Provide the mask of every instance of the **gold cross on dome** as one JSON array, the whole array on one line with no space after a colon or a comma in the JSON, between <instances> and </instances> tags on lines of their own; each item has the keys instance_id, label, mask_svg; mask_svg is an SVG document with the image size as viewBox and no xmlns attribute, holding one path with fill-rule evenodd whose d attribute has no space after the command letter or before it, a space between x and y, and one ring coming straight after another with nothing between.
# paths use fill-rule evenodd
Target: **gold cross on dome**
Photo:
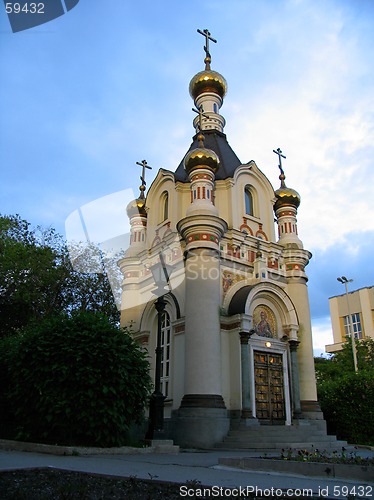
<instances>
[{"instance_id":1,"label":"gold cross on dome","mask_svg":"<svg viewBox=\"0 0 374 500\"><path fill-rule=\"evenodd\" d=\"M206 69L210 69L211 56L209 50L209 40L213 41L211 42L217 43L217 40L211 37L211 33L206 29L203 30L197 29L197 32L205 37L206 41L205 42L204 50L206 54L204 61L206 65Z\"/></svg>"},{"instance_id":2,"label":"gold cross on dome","mask_svg":"<svg viewBox=\"0 0 374 500\"><path fill-rule=\"evenodd\" d=\"M284 171L282 167L282 158L286 159L286 156L283 155L281 149L279 148L276 149L278 150L273 150L274 153L278 155L279 159L279 163L278 167L279 167L281 173L279 177L280 181L281 179L282 187L284 184L285 176Z\"/></svg>"},{"instance_id":3,"label":"gold cross on dome","mask_svg":"<svg viewBox=\"0 0 374 500\"><path fill-rule=\"evenodd\" d=\"M145 176L145 169L152 169L152 167L148 165L146 160L142 160L142 162L136 162L136 164L142 166L142 174L140 177L141 183L142 181L142 186L144 186L146 185Z\"/></svg>"},{"instance_id":4,"label":"gold cross on dome","mask_svg":"<svg viewBox=\"0 0 374 500\"><path fill-rule=\"evenodd\" d=\"M136 164L141 166L142 168L142 174L140 177L141 182L141 186L139 186L140 194L140 199L144 199L145 198L144 193L146 189L145 172L146 169L151 169L153 168L148 165L146 160L142 160L142 162L136 162Z\"/></svg>"}]
</instances>

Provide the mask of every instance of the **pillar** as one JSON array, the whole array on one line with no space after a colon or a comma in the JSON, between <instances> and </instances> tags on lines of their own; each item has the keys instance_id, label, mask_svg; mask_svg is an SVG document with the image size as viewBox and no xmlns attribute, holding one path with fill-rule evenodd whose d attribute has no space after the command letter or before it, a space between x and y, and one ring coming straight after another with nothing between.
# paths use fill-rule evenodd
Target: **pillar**
<instances>
[{"instance_id":1,"label":"pillar","mask_svg":"<svg viewBox=\"0 0 374 500\"><path fill-rule=\"evenodd\" d=\"M257 419L253 417L252 410L253 410L252 405L250 392L251 378L251 370L249 356L249 348L248 343L253 331L247 332L239 332L240 337L241 355L241 372L242 406L242 410L241 415L242 421L244 421L246 425L250 425L255 423L259 423Z\"/></svg>"},{"instance_id":2,"label":"pillar","mask_svg":"<svg viewBox=\"0 0 374 500\"><path fill-rule=\"evenodd\" d=\"M299 372L298 370L297 349L300 341L293 340L289 340L290 352L291 363L292 385L293 406L294 414L294 418L298 419L302 417L300 400Z\"/></svg>"}]
</instances>

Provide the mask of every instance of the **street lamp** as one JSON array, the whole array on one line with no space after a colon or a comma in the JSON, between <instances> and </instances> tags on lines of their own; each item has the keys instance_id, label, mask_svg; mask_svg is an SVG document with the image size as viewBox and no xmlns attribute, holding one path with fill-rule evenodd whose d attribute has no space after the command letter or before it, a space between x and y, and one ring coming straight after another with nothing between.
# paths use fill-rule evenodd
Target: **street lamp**
<instances>
[{"instance_id":1,"label":"street lamp","mask_svg":"<svg viewBox=\"0 0 374 500\"><path fill-rule=\"evenodd\" d=\"M356 351L355 338L353 329L352 320L350 309L348 290L348 283L352 282L353 280L352 279L348 279L344 276L340 277L336 279L341 283L345 285L345 291L347 304L348 316L348 328L350 333L352 345L352 349L354 365L355 372L358 372L357 357Z\"/></svg>"},{"instance_id":2,"label":"street lamp","mask_svg":"<svg viewBox=\"0 0 374 500\"><path fill-rule=\"evenodd\" d=\"M165 289L168 285L172 267L166 264L162 252L159 255L160 261L150 267L157 288L153 293L158 296L155 305L157 312L157 340L155 352L156 353L155 372L155 382L154 391L151 396L149 406L149 424L146 436L146 439L153 439L156 431L163 431L164 415L164 403L165 397L162 393L161 388L161 376L162 354L161 338L162 334L162 323L166 305L165 294Z\"/></svg>"}]
</instances>

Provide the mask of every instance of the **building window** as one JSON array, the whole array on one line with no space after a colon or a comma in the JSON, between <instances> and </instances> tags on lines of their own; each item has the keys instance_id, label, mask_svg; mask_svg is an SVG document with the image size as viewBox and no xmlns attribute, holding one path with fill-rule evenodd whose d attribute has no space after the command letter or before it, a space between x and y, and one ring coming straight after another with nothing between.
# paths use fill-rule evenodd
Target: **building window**
<instances>
[{"instance_id":1,"label":"building window","mask_svg":"<svg viewBox=\"0 0 374 500\"><path fill-rule=\"evenodd\" d=\"M355 338L356 339L361 339L363 338L362 333L361 321L360 317L360 313L355 313L351 315L351 322ZM344 324L345 336L350 336L350 330L351 326L349 324L349 317L348 315L343 317Z\"/></svg>"},{"instance_id":2,"label":"building window","mask_svg":"<svg viewBox=\"0 0 374 500\"><path fill-rule=\"evenodd\" d=\"M253 216L253 197L249 186L247 186L246 185L244 194L245 198L245 211L246 215L250 215Z\"/></svg>"},{"instance_id":3,"label":"building window","mask_svg":"<svg viewBox=\"0 0 374 500\"><path fill-rule=\"evenodd\" d=\"M166 191L162 193L161 198L161 221L164 221L168 219L169 213L169 199L168 192Z\"/></svg>"},{"instance_id":4,"label":"building window","mask_svg":"<svg viewBox=\"0 0 374 500\"><path fill-rule=\"evenodd\" d=\"M161 347L162 351L161 362L161 391L165 397L170 397L170 389L169 385L170 379L170 366L171 350L170 352L171 344L171 325L170 316L166 311L163 315L162 323L161 336Z\"/></svg>"}]
</instances>

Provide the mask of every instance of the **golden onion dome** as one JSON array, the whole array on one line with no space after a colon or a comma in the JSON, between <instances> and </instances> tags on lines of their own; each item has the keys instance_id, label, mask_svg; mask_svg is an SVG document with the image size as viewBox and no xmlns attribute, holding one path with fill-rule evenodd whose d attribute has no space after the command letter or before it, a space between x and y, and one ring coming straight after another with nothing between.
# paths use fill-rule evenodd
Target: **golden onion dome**
<instances>
[{"instance_id":1,"label":"golden onion dome","mask_svg":"<svg viewBox=\"0 0 374 500\"><path fill-rule=\"evenodd\" d=\"M210 69L206 69L196 74L191 80L189 87L189 91L191 96L195 101L197 97L201 94L205 92L212 92L217 94L223 99L227 92L227 83L224 77L219 73Z\"/></svg>"},{"instance_id":2,"label":"golden onion dome","mask_svg":"<svg viewBox=\"0 0 374 500\"><path fill-rule=\"evenodd\" d=\"M148 216L147 215L145 205L145 198L144 198L138 197L140 198L131 201L127 206L126 210L127 214L130 219L135 216L138 215L144 217Z\"/></svg>"},{"instance_id":3,"label":"golden onion dome","mask_svg":"<svg viewBox=\"0 0 374 500\"><path fill-rule=\"evenodd\" d=\"M219 167L219 159L217 154L213 150L203 147L199 147L192 150L185 156L184 161L184 167L187 173L194 169L203 168L208 168L215 173Z\"/></svg>"},{"instance_id":4,"label":"golden onion dome","mask_svg":"<svg viewBox=\"0 0 374 500\"><path fill-rule=\"evenodd\" d=\"M283 184L280 188L275 191L276 201L274 205L274 210L278 210L280 208L287 206L293 206L297 209L300 204L300 200L301 200L300 196L296 190L289 188Z\"/></svg>"}]
</instances>

